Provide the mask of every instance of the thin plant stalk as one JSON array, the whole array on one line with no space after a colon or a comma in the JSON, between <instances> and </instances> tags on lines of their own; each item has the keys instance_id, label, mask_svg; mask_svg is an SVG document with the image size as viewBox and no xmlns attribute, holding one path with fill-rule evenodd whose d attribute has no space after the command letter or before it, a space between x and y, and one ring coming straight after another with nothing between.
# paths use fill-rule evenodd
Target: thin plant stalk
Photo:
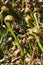
<instances>
[{"instance_id":1,"label":"thin plant stalk","mask_svg":"<svg viewBox=\"0 0 43 65\"><path fill-rule=\"evenodd\" d=\"M14 33L14 30L13 32L11 25L10 27L10 23L6 22L5 23L6 25L9 31L10 31L16 42L16 44L20 50L22 55L23 55L23 51L20 45L19 41L17 37Z\"/></svg>"},{"instance_id":2,"label":"thin plant stalk","mask_svg":"<svg viewBox=\"0 0 43 65\"><path fill-rule=\"evenodd\" d=\"M43 48L38 37L36 38L38 39L36 39L39 47L43 53Z\"/></svg>"},{"instance_id":3,"label":"thin plant stalk","mask_svg":"<svg viewBox=\"0 0 43 65\"><path fill-rule=\"evenodd\" d=\"M36 14L31 11L29 12L32 14L30 14L36 24L38 28L40 28L38 22L36 15Z\"/></svg>"},{"instance_id":4,"label":"thin plant stalk","mask_svg":"<svg viewBox=\"0 0 43 65\"><path fill-rule=\"evenodd\" d=\"M36 34L32 34L35 36L36 40L37 43L42 52L43 52L43 46L42 46L38 36Z\"/></svg>"},{"instance_id":5,"label":"thin plant stalk","mask_svg":"<svg viewBox=\"0 0 43 65\"><path fill-rule=\"evenodd\" d=\"M22 8L24 8L24 1L26 0L22 0Z\"/></svg>"},{"instance_id":6,"label":"thin plant stalk","mask_svg":"<svg viewBox=\"0 0 43 65\"><path fill-rule=\"evenodd\" d=\"M38 22L35 12L34 14L34 18L38 28L40 28Z\"/></svg>"}]
</instances>

